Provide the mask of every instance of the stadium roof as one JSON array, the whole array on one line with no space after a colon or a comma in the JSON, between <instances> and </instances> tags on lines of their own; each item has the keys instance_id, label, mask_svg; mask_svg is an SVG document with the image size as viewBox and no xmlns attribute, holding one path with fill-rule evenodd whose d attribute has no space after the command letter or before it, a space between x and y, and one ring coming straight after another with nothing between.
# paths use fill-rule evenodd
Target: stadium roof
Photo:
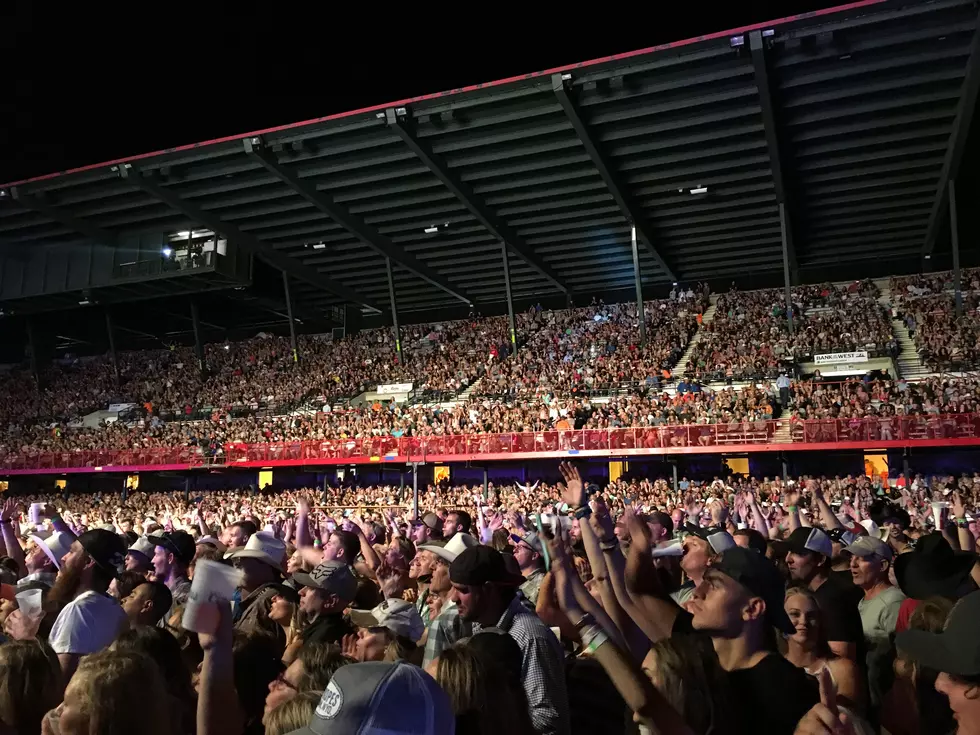
<instances>
[{"instance_id":1,"label":"stadium roof","mask_svg":"<svg viewBox=\"0 0 980 735\"><path fill-rule=\"evenodd\" d=\"M980 81L976 4L971 0L919 2L868 1L476 86L0 185L0 246L9 250L143 232L172 232L202 227L218 231L272 267L292 274L298 308L316 311L351 302L368 312L388 306L387 258L391 259L399 311L425 313L471 304L495 312L504 297L501 242L508 246L515 300L589 295L633 287L630 223L637 227L643 282L655 286L703 279L728 280L748 273L782 275L781 225L788 229L791 262L802 280L834 268L840 277L916 267L944 239L947 181L960 173Z\"/></svg>"}]
</instances>

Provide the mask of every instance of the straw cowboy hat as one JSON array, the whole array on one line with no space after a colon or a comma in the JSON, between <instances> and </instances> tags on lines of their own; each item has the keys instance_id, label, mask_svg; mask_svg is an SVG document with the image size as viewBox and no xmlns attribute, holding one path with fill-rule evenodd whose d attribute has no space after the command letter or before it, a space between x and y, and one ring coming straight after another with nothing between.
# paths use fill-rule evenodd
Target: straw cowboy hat
<instances>
[{"instance_id":1,"label":"straw cowboy hat","mask_svg":"<svg viewBox=\"0 0 980 735\"><path fill-rule=\"evenodd\" d=\"M228 552L223 556L227 560L232 560L240 558L254 558L262 561L281 572L284 568L286 548L283 542L271 534L264 532L258 532L250 536L245 546Z\"/></svg>"}]
</instances>

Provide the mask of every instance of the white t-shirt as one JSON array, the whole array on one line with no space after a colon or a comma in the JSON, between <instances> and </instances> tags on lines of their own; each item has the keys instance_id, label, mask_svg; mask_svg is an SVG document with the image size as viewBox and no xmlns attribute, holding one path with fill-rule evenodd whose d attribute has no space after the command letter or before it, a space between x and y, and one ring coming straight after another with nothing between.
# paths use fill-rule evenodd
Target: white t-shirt
<instances>
[{"instance_id":1,"label":"white t-shirt","mask_svg":"<svg viewBox=\"0 0 980 735\"><path fill-rule=\"evenodd\" d=\"M78 596L63 608L56 619L50 633L49 641L55 653L84 655L97 652L109 646L126 625L127 617L120 604L114 599L108 596L89 591Z\"/></svg>"}]
</instances>

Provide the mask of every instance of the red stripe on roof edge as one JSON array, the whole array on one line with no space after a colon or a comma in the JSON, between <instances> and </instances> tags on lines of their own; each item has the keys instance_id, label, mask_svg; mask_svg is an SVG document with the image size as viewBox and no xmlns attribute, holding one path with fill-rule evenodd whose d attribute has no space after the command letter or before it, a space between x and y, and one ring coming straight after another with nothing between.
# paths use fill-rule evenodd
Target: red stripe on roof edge
<instances>
[{"instance_id":1,"label":"red stripe on roof edge","mask_svg":"<svg viewBox=\"0 0 980 735\"><path fill-rule=\"evenodd\" d=\"M403 107L417 103L526 80L590 67L702 42L772 27L782 24L883 4L889 0L858 0L842 5L803 13L659 45L525 74L521 74L502 79L385 103L251 132L222 137L202 142L178 146L60 171L2 184L0 188L4 188L42 181L101 168L238 140L280 132L366 113L382 111L391 107Z\"/></svg>"}]
</instances>

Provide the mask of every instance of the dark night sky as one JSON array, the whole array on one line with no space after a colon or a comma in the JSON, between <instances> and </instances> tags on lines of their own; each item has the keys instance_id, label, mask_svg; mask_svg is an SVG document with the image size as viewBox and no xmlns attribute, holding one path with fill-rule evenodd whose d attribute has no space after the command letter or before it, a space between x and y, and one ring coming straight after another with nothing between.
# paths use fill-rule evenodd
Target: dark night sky
<instances>
[{"instance_id":1,"label":"dark night sky","mask_svg":"<svg viewBox=\"0 0 980 735\"><path fill-rule=\"evenodd\" d=\"M171 2L164 4L65 3L47 7L36 0L0 1L0 147L0 183L111 159L296 121L580 61L839 4L831 2L741 2L725 13L709 13L706 3L649 3L661 11L641 16L622 7L594 3L577 7L601 9L602 15L549 4L549 12L489 17L477 14L490 6L455 5L454 15L437 20L387 8L387 3L325 3L334 13L317 13L286 2L254 4L199 0L194 5ZM158 16L150 8L166 9Z\"/></svg>"}]
</instances>

